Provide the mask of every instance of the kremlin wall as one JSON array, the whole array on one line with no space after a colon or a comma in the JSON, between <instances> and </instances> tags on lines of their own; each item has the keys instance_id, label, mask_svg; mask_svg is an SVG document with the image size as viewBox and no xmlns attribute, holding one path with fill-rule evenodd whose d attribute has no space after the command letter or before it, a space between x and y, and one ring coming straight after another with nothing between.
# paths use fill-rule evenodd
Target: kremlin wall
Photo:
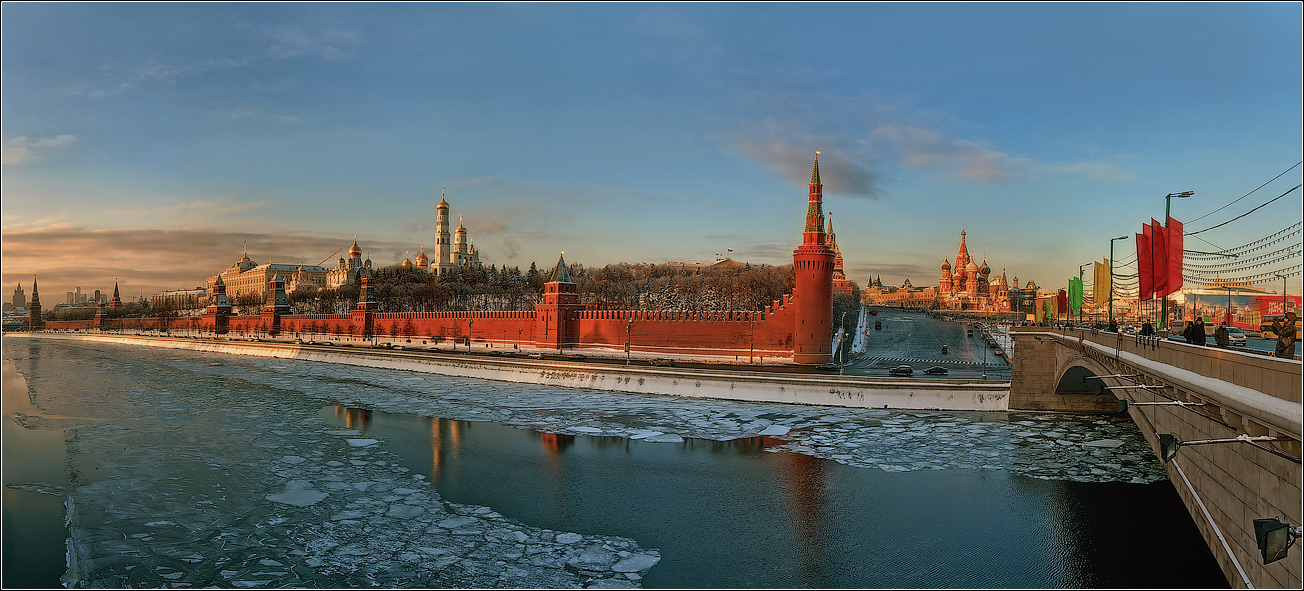
<instances>
[{"instance_id":1,"label":"kremlin wall","mask_svg":"<svg viewBox=\"0 0 1304 591\"><path fill-rule=\"evenodd\" d=\"M796 289L762 310L694 312L585 310L561 256L544 288L541 300L532 310L483 312L376 313L375 286L371 284L370 265L343 265L358 274L359 300L351 314L291 314L285 287L290 274L308 269L287 269L287 278L275 271L266 283L265 300L261 315L234 315L223 274L209 279L210 304L203 315L188 317L110 318L102 302L94 319L73 321L45 321L41 316L38 290L33 282L30 323L33 330L177 330L225 334L297 335L306 340L336 337L415 339L466 346L508 348L515 344L558 349L611 348L674 354L787 358L798 364L820 364L832 361L832 293L844 285L835 286L835 272L841 276L841 257L835 253L830 224L826 232L817 154L813 164L802 242L794 252ZM439 271L478 259L473 251L459 243L456 251L437 239L437 259L428 264ZM448 204L440 199L440 230L446 233ZM254 267L246 257L235 266ZM258 289L241 285L244 294Z\"/></svg>"}]
</instances>

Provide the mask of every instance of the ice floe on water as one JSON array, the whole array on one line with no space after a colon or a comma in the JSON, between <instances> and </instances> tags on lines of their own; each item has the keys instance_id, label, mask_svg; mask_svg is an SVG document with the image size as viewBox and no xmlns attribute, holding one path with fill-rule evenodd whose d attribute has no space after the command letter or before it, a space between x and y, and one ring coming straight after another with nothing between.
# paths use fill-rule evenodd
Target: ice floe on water
<instances>
[{"instance_id":1,"label":"ice floe on water","mask_svg":"<svg viewBox=\"0 0 1304 591\"><path fill-rule=\"evenodd\" d=\"M1125 417L1039 413L930 412L840 408L666 397L498 382L319 363L201 354L172 357L122 355L117 348L77 352L76 363L16 361L41 392L78 392L43 398L42 409L55 415L97 418L69 437L69 585L107 587L351 587L360 586L634 588L661 555L633 540L591 532L559 532L519 523L488 508L447 502L420 474L410 474L380 439L329 424L317 414L323 405L340 405L458 420L489 421L546 432L585 436L617 436L663 445L684 444L686 437L719 441L767 436L767 450L798 453L885 472L955 469L1000 470L1036 478L1147 483L1166 478L1135 426ZM83 385L87 370L98 373L94 389Z\"/></svg>"},{"instance_id":2,"label":"ice floe on water","mask_svg":"<svg viewBox=\"0 0 1304 591\"><path fill-rule=\"evenodd\" d=\"M294 373L302 364L280 364L277 388L251 383L225 372L208 357L160 359L94 353L78 350L76 363L57 364L51 357L20 368L42 394L41 407L47 412L98 419L73 431L67 441L69 487L27 483L20 488L66 496L69 570L63 579L70 587L153 588L217 587L228 588L304 587L611 588L636 587L661 554L630 539L593 532L562 532L521 523L486 507L447 502L423 475L410 473L380 439L365 438L356 430L334 428L318 415L322 400L298 395L286 386L305 380ZM197 364L222 375L188 375L166 366ZM94 386L84 384L86 371L98 373Z\"/></svg>"},{"instance_id":3,"label":"ice floe on water","mask_svg":"<svg viewBox=\"0 0 1304 591\"><path fill-rule=\"evenodd\" d=\"M1124 416L1059 413L922 411L843 408L667 397L510 383L325 364L299 363L281 366L277 375L301 378L279 381L277 386L333 400L348 399L348 405L385 411L469 421L487 420L540 431L576 435L616 436L656 443L681 443L686 437L721 441L758 435L774 438L767 450L800 453L855 466L893 472L946 469L1002 470L1035 478L1095 482L1151 483L1168 477L1131 420ZM212 367L196 362L186 369L262 382L268 375L268 360L236 357L228 366Z\"/></svg>"}]
</instances>

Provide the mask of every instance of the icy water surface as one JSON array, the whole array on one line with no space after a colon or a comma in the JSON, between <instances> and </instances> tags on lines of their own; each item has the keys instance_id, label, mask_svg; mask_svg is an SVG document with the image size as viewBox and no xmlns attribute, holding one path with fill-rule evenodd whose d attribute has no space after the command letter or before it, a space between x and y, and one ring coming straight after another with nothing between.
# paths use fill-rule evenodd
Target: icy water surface
<instances>
[{"instance_id":1,"label":"icy water surface","mask_svg":"<svg viewBox=\"0 0 1304 591\"><path fill-rule=\"evenodd\" d=\"M703 587L1226 586L1211 557L1133 425L1111 417L1008 413L897 412L683 399L511 384L325 364L29 339L5 339L4 354L23 375L43 418L26 420L35 427L68 430L67 478L16 483L16 489L67 495L72 543L70 582L88 586L444 586L477 587L685 586ZM1133 511L1165 524L1139 530L1125 521Z\"/></svg>"}]
</instances>

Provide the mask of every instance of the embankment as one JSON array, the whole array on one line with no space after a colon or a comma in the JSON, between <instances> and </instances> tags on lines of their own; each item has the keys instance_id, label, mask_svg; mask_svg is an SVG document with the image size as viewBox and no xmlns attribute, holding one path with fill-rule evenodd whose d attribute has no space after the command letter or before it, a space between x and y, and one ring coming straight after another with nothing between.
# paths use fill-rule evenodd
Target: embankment
<instances>
[{"instance_id":1,"label":"embankment","mask_svg":"<svg viewBox=\"0 0 1304 591\"><path fill-rule=\"evenodd\" d=\"M734 400L868 408L999 411L1008 410L1010 383L935 379L790 374L756 371L634 367L593 363L477 356L421 351L305 345L292 343L232 341L105 334L27 333L7 333L4 338L29 338L84 341L291 359L523 383L613 391Z\"/></svg>"}]
</instances>

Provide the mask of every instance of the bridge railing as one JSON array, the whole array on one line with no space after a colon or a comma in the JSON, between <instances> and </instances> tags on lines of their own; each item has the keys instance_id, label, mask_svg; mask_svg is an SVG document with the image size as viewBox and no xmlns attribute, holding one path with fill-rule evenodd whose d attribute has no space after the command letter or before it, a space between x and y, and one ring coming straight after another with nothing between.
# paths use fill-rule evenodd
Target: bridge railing
<instances>
[{"instance_id":1,"label":"bridge railing","mask_svg":"<svg viewBox=\"0 0 1304 591\"><path fill-rule=\"evenodd\" d=\"M1014 333L1051 333L1066 347L1091 350L1140 369L1151 376L1169 383L1180 383L1192 391L1200 392L1280 430L1300 436L1301 375L1304 364L1299 360L1277 358L1233 349L1193 345L1178 341L1078 328L1016 327Z\"/></svg>"}]
</instances>

